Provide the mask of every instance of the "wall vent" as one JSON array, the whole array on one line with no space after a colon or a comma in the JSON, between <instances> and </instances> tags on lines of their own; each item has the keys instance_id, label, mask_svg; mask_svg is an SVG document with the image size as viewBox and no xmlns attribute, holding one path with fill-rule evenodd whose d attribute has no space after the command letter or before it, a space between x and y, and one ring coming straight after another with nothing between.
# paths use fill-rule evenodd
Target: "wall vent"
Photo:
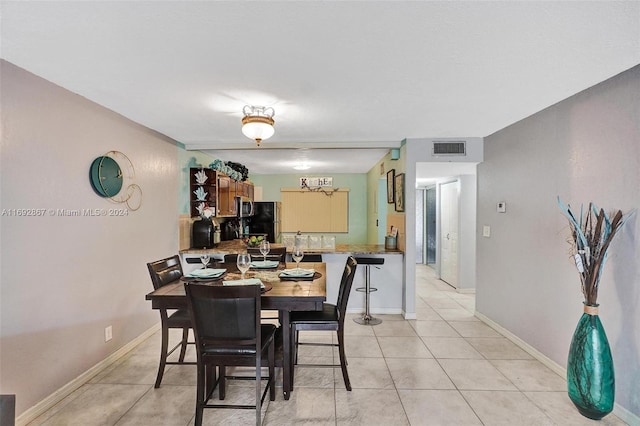
<instances>
[{"instance_id":1,"label":"wall vent","mask_svg":"<svg viewBox=\"0 0 640 426\"><path fill-rule=\"evenodd\" d=\"M451 142L433 142L433 155L449 155L466 156L466 142L462 141L455 141Z\"/></svg>"}]
</instances>

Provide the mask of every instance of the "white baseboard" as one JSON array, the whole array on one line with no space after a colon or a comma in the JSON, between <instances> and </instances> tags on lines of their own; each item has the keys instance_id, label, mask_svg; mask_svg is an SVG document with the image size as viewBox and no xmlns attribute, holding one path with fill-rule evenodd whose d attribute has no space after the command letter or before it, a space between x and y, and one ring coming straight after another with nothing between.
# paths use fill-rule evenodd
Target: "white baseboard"
<instances>
[{"instance_id":1,"label":"white baseboard","mask_svg":"<svg viewBox=\"0 0 640 426\"><path fill-rule=\"evenodd\" d=\"M456 288L456 290L458 293L465 294L474 294L476 293L476 289L474 288Z\"/></svg>"},{"instance_id":2,"label":"white baseboard","mask_svg":"<svg viewBox=\"0 0 640 426\"><path fill-rule=\"evenodd\" d=\"M566 381L566 369L561 366L531 346L515 335L484 315L476 311L475 316L508 339L542 363L560 376ZM623 407L616 403L614 403L614 407L613 414L615 415L625 422L630 425L640 425L640 418Z\"/></svg>"},{"instance_id":3,"label":"white baseboard","mask_svg":"<svg viewBox=\"0 0 640 426\"><path fill-rule=\"evenodd\" d=\"M130 342L89 369L73 380L63 386L32 407L28 409L16 418L16 426L23 426L34 420L76 390L86 383L99 373L121 358L149 337L160 329L160 323L157 323Z\"/></svg>"}]
</instances>

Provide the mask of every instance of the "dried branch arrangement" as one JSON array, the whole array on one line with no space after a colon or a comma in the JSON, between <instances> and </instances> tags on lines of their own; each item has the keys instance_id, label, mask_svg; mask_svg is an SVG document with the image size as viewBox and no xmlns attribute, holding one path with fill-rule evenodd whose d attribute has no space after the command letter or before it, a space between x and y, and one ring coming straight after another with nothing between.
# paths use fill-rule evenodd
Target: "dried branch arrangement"
<instances>
[{"instance_id":1,"label":"dried branch arrangement","mask_svg":"<svg viewBox=\"0 0 640 426\"><path fill-rule=\"evenodd\" d=\"M598 209L593 203L589 203L586 213L580 206L580 214L577 218L570 205L564 205L558 196L558 205L568 219L572 229L572 238L568 241L571 245L576 266L580 274L582 290L586 305L597 305L598 288L600 279L607 257L608 248L613 238L624 223L634 212L633 211L624 216L620 210L612 212L610 216L605 213L604 209Z\"/></svg>"}]
</instances>

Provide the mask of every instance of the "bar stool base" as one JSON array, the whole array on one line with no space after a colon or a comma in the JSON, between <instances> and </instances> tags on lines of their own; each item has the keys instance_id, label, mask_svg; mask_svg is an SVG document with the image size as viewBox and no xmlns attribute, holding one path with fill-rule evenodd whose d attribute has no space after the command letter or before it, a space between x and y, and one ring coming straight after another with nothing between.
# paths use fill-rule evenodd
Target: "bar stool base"
<instances>
[{"instance_id":1,"label":"bar stool base","mask_svg":"<svg viewBox=\"0 0 640 426\"><path fill-rule=\"evenodd\" d=\"M359 318L354 318L353 321L361 325L369 325L373 326L382 323L382 320L378 318L375 318L365 314L363 317Z\"/></svg>"}]
</instances>

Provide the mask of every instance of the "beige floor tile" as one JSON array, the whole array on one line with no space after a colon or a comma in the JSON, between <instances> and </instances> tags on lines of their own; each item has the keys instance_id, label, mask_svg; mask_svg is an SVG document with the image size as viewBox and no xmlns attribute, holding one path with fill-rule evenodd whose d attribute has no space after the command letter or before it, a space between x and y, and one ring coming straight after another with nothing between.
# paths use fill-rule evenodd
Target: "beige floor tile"
<instances>
[{"instance_id":1,"label":"beige floor tile","mask_svg":"<svg viewBox=\"0 0 640 426\"><path fill-rule=\"evenodd\" d=\"M334 388L334 368L319 367L319 368L300 366L296 366L294 373L294 389L301 387L328 388ZM335 363L333 357L305 357L304 359L300 358L298 363L311 364L325 364L327 365ZM338 374L340 374L339 370L338 368Z\"/></svg>"},{"instance_id":2,"label":"beige floor tile","mask_svg":"<svg viewBox=\"0 0 640 426\"><path fill-rule=\"evenodd\" d=\"M420 337L414 336L416 337L378 337L378 341L385 358L433 358L433 357Z\"/></svg>"},{"instance_id":3,"label":"beige floor tile","mask_svg":"<svg viewBox=\"0 0 640 426\"><path fill-rule=\"evenodd\" d=\"M166 367L162 380L161 387L168 385L193 386L197 386L197 372L196 365L172 365Z\"/></svg>"},{"instance_id":4,"label":"beige floor tile","mask_svg":"<svg viewBox=\"0 0 640 426\"><path fill-rule=\"evenodd\" d=\"M86 390L41 424L51 426L68 426L75 425L82 426L113 425L147 392L151 390L153 386L133 384L86 384Z\"/></svg>"},{"instance_id":5,"label":"beige floor tile","mask_svg":"<svg viewBox=\"0 0 640 426\"><path fill-rule=\"evenodd\" d=\"M566 390L567 386L565 379L554 372L537 360L492 360L491 363L522 391L559 391Z\"/></svg>"},{"instance_id":6,"label":"beige floor tile","mask_svg":"<svg viewBox=\"0 0 640 426\"><path fill-rule=\"evenodd\" d=\"M424 298L425 302L432 308L437 309L435 310L442 309L461 309L461 306L454 300L448 296L442 294L438 292L431 296Z\"/></svg>"},{"instance_id":7,"label":"beige floor tile","mask_svg":"<svg viewBox=\"0 0 640 426\"><path fill-rule=\"evenodd\" d=\"M416 332L407 321L383 321L382 323L377 325L373 327L375 335L379 337L382 336L417 336Z\"/></svg>"},{"instance_id":8,"label":"beige floor tile","mask_svg":"<svg viewBox=\"0 0 640 426\"><path fill-rule=\"evenodd\" d=\"M389 425L400 426L409 424L402 405L395 389L386 390L374 389L354 389L350 392L343 389L337 389L335 394L336 404L336 419L338 425Z\"/></svg>"},{"instance_id":9,"label":"beige floor tile","mask_svg":"<svg viewBox=\"0 0 640 426\"><path fill-rule=\"evenodd\" d=\"M463 337L501 337L501 335L493 329L487 325L479 321L449 321L449 324Z\"/></svg>"},{"instance_id":10,"label":"beige floor tile","mask_svg":"<svg viewBox=\"0 0 640 426\"><path fill-rule=\"evenodd\" d=\"M345 352L348 359L355 357L356 358L370 357L377 358L382 358L382 352L375 336L361 336L354 335L350 336L345 336ZM333 350L333 356L337 361L339 355L337 346Z\"/></svg>"},{"instance_id":11,"label":"beige floor tile","mask_svg":"<svg viewBox=\"0 0 640 426\"><path fill-rule=\"evenodd\" d=\"M394 384L388 368L383 358L348 358L348 372L352 388L387 389L394 389ZM340 370L335 370L335 379L336 389L344 389L344 381Z\"/></svg>"},{"instance_id":12,"label":"beige floor tile","mask_svg":"<svg viewBox=\"0 0 640 426\"><path fill-rule=\"evenodd\" d=\"M458 390L406 390L402 389L398 391L404 408L412 426L428 425L449 426L464 426L483 425Z\"/></svg>"},{"instance_id":13,"label":"beige floor tile","mask_svg":"<svg viewBox=\"0 0 640 426\"><path fill-rule=\"evenodd\" d=\"M417 320L437 320L441 321L442 319L433 308L427 306L425 307L416 307L416 316Z\"/></svg>"},{"instance_id":14,"label":"beige floor tile","mask_svg":"<svg viewBox=\"0 0 640 426\"><path fill-rule=\"evenodd\" d=\"M484 424L494 426L539 426L554 425L553 421L547 416L521 392L497 391L461 391L463 396Z\"/></svg>"},{"instance_id":15,"label":"beige floor tile","mask_svg":"<svg viewBox=\"0 0 640 426\"><path fill-rule=\"evenodd\" d=\"M468 343L465 339L458 337L422 337L422 339L431 353L438 359L442 358L473 359L483 359L483 356Z\"/></svg>"},{"instance_id":16,"label":"beige floor tile","mask_svg":"<svg viewBox=\"0 0 640 426\"><path fill-rule=\"evenodd\" d=\"M102 375L96 377L94 383L111 384L154 384L156 379L159 360L156 357L155 359L143 354L141 355L135 354L125 358L117 362Z\"/></svg>"},{"instance_id":17,"label":"beige floor tile","mask_svg":"<svg viewBox=\"0 0 640 426\"><path fill-rule=\"evenodd\" d=\"M473 313L459 306L455 308L434 308L437 313L446 321L481 321L473 315Z\"/></svg>"},{"instance_id":18,"label":"beige floor tile","mask_svg":"<svg viewBox=\"0 0 640 426\"><path fill-rule=\"evenodd\" d=\"M569 426L587 426L591 425L610 426L622 426L627 424L613 414L609 414L599 421L589 419L581 415L571 401L566 391L559 391L555 392L526 392L524 393L529 399L558 425Z\"/></svg>"},{"instance_id":19,"label":"beige floor tile","mask_svg":"<svg viewBox=\"0 0 640 426\"><path fill-rule=\"evenodd\" d=\"M333 357L333 347L329 346L302 345L298 345L298 355L299 359L307 356L314 357ZM320 331L315 335L311 332L307 331L305 334L300 333L299 342L306 342L328 344L332 344L334 341L332 334Z\"/></svg>"},{"instance_id":20,"label":"beige floor tile","mask_svg":"<svg viewBox=\"0 0 640 426\"><path fill-rule=\"evenodd\" d=\"M467 338L466 340L487 359L533 359L533 357L513 343L504 337L491 338L481 337L476 338Z\"/></svg>"},{"instance_id":21,"label":"beige floor tile","mask_svg":"<svg viewBox=\"0 0 640 426\"><path fill-rule=\"evenodd\" d=\"M335 402L333 389L304 388L300 388L291 393L291 398L287 401L280 396L274 401L270 402L263 424L267 426L296 425L330 425L335 426L336 422L335 417Z\"/></svg>"},{"instance_id":22,"label":"beige floor tile","mask_svg":"<svg viewBox=\"0 0 640 426\"><path fill-rule=\"evenodd\" d=\"M394 382L397 389L454 389L454 385L435 359L413 359L389 358L386 359L388 367Z\"/></svg>"},{"instance_id":23,"label":"beige floor tile","mask_svg":"<svg viewBox=\"0 0 640 426\"><path fill-rule=\"evenodd\" d=\"M163 385L161 388L149 390L116 424L117 426L138 425L148 424L172 426L177 425L186 425L195 414L196 392L196 386L171 386Z\"/></svg>"},{"instance_id":24,"label":"beige floor tile","mask_svg":"<svg viewBox=\"0 0 640 426\"><path fill-rule=\"evenodd\" d=\"M438 361L446 373L455 384L458 389L471 390L517 390L515 386L487 360L455 359L439 359Z\"/></svg>"},{"instance_id":25,"label":"beige floor tile","mask_svg":"<svg viewBox=\"0 0 640 426\"><path fill-rule=\"evenodd\" d=\"M412 320L408 322L415 330L417 335L423 337L460 337L457 331L452 327L445 321L430 321Z\"/></svg>"},{"instance_id":26,"label":"beige floor tile","mask_svg":"<svg viewBox=\"0 0 640 426\"><path fill-rule=\"evenodd\" d=\"M344 331L345 335L352 335L373 336L375 335L372 326L358 324L352 319L362 317L362 314L349 314L345 319L344 327Z\"/></svg>"}]
</instances>

